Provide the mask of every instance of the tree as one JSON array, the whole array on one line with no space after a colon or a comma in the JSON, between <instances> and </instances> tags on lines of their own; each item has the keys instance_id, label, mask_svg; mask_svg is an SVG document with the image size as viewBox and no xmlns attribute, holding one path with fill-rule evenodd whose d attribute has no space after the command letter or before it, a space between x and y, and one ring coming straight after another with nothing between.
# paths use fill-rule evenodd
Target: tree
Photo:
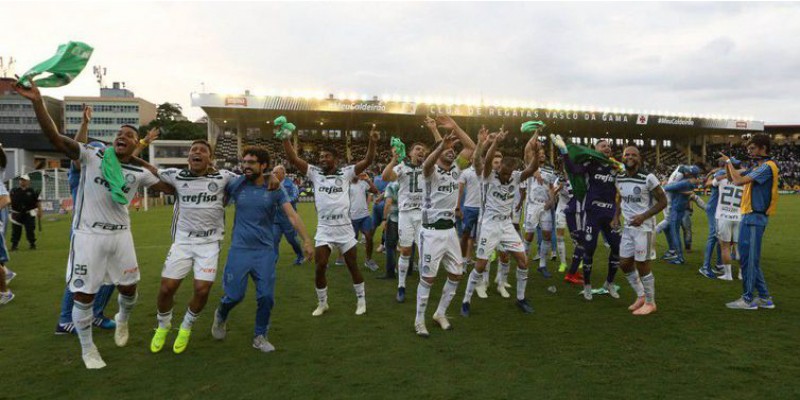
<instances>
[{"instance_id":1,"label":"tree","mask_svg":"<svg viewBox=\"0 0 800 400\"><path fill-rule=\"evenodd\" d=\"M177 117L182 117L182 108L178 103L173 103L165 102L157 107L157 115L156 119L163 122L174 121L181 118L175 118Z\"/></svg>"},{"instance_id":2,"label":"tree","mask_svg":"<svg viewBox=\"0 0 800 400\"><path fill-rule=\"evenodd\" d=\"M183 118L182 112L182 108L179 104L166 102L157 106L157 117L148 124L140 128L140 132L147 132L153 128L160 128L162 131L160 139L167 140L186 140L205 139L207 135L206 129Z\"/></svg>"}]
</instances>

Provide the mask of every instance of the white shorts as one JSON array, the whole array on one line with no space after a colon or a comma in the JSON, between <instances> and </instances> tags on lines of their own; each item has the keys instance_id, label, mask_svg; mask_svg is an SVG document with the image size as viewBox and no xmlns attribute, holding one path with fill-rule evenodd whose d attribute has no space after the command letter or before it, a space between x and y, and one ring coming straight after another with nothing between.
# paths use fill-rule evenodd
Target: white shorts
<instances>
[{"instance_id":1,"label":"white shorts","mask_svg":"<svg viewBox=\"0 0 800 400\"><path fill-rule=\"evenodd\" d=\"M512 210L512 223L517 224L519 224L521 219L522 213L525 209L525 206L521 207L518 211L516 205L515 205Z\"/></svg>"},{"instance_id":2,"label":"white shorts","mask_svg":"<svg viewBox=\"0 0 800 400\"><path fill-rule=\"evenodd\" d=\"M550 210L545 210L543 204L529 204L526 208L524 227L525 232L535 232L538 226L544 231L552 231L552 216Z\"/></svg>"},{"instance_id":3,"label":"white shorts","mask_svg":"<svg viewBox=\"0 0 800 400\"><path fill-rule=\"evenodd\" d=\"M213 242L201 244L183 244L173 243L166 258L161 276L164 278L180 280L186 277L190 271L193 271L195 280L214 282L217 271L221 242Z\"/></svg>"},{"instance_id":4,"label":"white shorts","mask_svg":"<svg viewBox=\"0 0 800 400\"><path fill-rule=\"evenodd\" d=\"M649 258L651 250L651 245L653 241L653 232L634 229L626 226L623 230L620 244L619 257L622 259L634 258L635 262L644 262Z\"/></svg>"},{"instance_id":5,"label":"white shorts","mask_svg":"<svg viewBox=\"0 0 800 400\"><path fill-rule=\"evenodd\" d=\"M421 229L422 219L422 211L416 208L415 210L401 211L399 213L398 227L399 241L398 245L401 247L411 247L413 243L417 238Z\"/></svg>"},{"instance_id":6,"label":"white shorts","mask_svg":"<svg viewBox=\"0 0 800 400\"><path fill-rule=\"evenodd\" d=\"M457 232L455 228L447 229L430 229L422 228L420 232L418 240L419 254L420 276L427 278L433 278L437 275L440 263L444 265L447 273L454 275L463 275L460 243Z\"/></svg>"},{"instance_id":7,"label":"white shorts","mask_svg":"<svg viewBox=\"0 0 800 400\"><path fill-rule=\"evenodd\" d=\"M717 237L719 241L725 242L729 242L738 243L739 235L740 221L735 221L720 219L716 219L717 229Z\"/></svg>"},{"instance_id":8,"label":"white shorts","mask_svg":"<svg viewBox=\"0 0 800 400\"><path fill-rule=\"evenodd\" d=\"M501 221L493 220L482 220L478 232L477 259L488 260L493 250L512 252L519 252L524 253L524 248L519 233L515 230L511 219Z\"/></svg>"},{"instance_id":9,"label":"white shorts","mask_svg":"<svg viewBox=\"0 0 800 400\"><path fill-rule=\"evenodd\" d=\"M334 226L318 226L315 236L315 247L321 247L326 246L333 250L338 249L341 253L345 253L358 244L357 240L355 238L355 234L351 222L346 225Z\"/></svg>"},{"instance_id":10,"label":"white shorts","mask_svg":"<svg viewBox=\"0 0 800 400\"><path fill-rule=\"evenodd\" d=\"M107 234L96 234L80 232L73 232L67 266L66 279L70 291L91 294L95 294L103 284L112 284L122 286L127 286L135 284L141 279L132 236L130 231L124 231L119 233Z\"/></svg>"},{"instance_id":11,"label":"white shorts","mask_svg":"<svg viewBox=\"0 0 800 400\"><path fill-rule=\"evenodd\" d=\"M555 216L556 214L556 219L555 223L556 229L565 229L567 228L566 217L564 210L557 210Z\"/></svg>"}]
</instances>

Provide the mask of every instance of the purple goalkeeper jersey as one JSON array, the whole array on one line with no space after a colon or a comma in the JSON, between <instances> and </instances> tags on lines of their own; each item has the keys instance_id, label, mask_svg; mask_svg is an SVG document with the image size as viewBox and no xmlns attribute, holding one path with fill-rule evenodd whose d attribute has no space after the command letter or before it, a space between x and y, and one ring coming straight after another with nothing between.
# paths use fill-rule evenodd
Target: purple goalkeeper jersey
<instances>
[{"instance_id":1,"label":"purple goalkeeper jersey","mask_svg":"<svg viewBox=\"0 0 800 400\"><path fill-rule=\"evenodd\" d=\"M570 160L566 154L562 156L568 171L574 174L584 174L588 188L586 195L583 201L583 210L594 216L613 217L617 208L615 203L617 190L615 185L616 173L611 166L605 166L595 161L589 161L578 165Z\"/></svg>"}]
</instances>

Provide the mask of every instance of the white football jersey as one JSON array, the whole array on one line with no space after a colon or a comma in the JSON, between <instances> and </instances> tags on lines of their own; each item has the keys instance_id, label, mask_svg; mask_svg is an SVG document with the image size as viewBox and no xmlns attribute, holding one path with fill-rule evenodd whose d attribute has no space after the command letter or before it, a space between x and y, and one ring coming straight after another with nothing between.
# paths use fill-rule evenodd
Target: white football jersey
<instances>
[{"instance_id":1,"label":"white football jersey","mask_svg":"<svg viewBox=\"0 0 800 400\"><path fill-rule=\"evenodd\" d=\"M655 229L656 220L655 215L638 227L630 226L628 223L634 216L642 214L649 210L655 202L651 192L661 185L656 176L650 173L640 171L631 177L628 173L617 175L616 180L616 185L621 201L621 212L628 228L649 232Z\"/></svg>"},{"instance_id":2,"label":"white football jersey","mask_svg":"<svg viewBox=\"0 0 800 400\"><path fill-rule=\"evenodd\" d=\"M496 171L492 171L491 176L482 180L483 188L483 202L482 213L485 218L490 219L493 217L511 217L513 209L516 199L519 195L519 191L521 171L513 171L509 182L505 184L501 183L499 179Z\"/></svg>"},{"instance_id":3,"label":"white football jersey","mask_svg":"<svg viewBox=\"0 0 800 400\"><path fill-rule=\"evenodd\" d=\"M719 188L718 202L715 217L717 220L736 221L741 221L741 210L740 210L743 192L744 191L743 186L739 186L735 185L726 178L724 178L718 181L714 180L713 184Z\"/></svg>"},{"instance_id":4,"label":"white football jersey","mask_svg":"<svg viewBox=\"0 0 800 400\"><path fill-rule=\"evenodd\" d=\"M350 192L350 199L351 203L349 212L351 220L356 220L371 216L368 208L367 199L370 185L365 181L359 179L357 183L351 183L349 190Z\"/></svg>"},{"instance_id":5,"label":"white football jersey","mask_svg":"<svg viewBox=\"0 0 800 400\"><path fill-rule=\"evenodd\" d=\"M540 185L536 177L532 176L526 180L527 203L531 205L543 205L550 199L550 187L556 182L557 177L553 169L547 166L543 166L538 169L543 181Z\"/></svg>"},{"instance_id":6,"label":"white football jersey","mask_svg":"<svg viewBox=\"0 0 800 400\"><path fill-rule=\"evenodd\" d=\"M439 220L447 220L455 222L455 210L458 205L458 183L461 170L454 161L449 170L441 168L438 164L434 166L434 170L430 177L423 176L424 201L422 211L422 224L432 224Z\"/></svg>"},{"instance_id":7,"label":"white football jersey","mask_svg":"<svg viewBox=\"0 0 800 400\"><path fill-rule=\"evenodd\" d=\"M322 169L316 166L308 165L307 176L314 186L314 192L315 206L318 216L318 226L342 226L351 224L350 213L350 189L351 183L355 176L353 165L342 168L337 168L332 175L326 175Z\"/></svg>"},{"instance_id":8,"label":"white football jersey","mask_svg":"<svg viewBox=\"0 0 800 400\"><path fill-rule=\"evenodd\" d=\"M463 170L459 178L459 183L464 184L464 198L463 207L470 207L479 208L481 205L481 188L480 181L475 171L474 167L470 166L468 169Z\"/></svg>"},{"instance_id":9,"label":"white football jersey","mask_svg":"<svg viewBox=\"0 0 800 400\"><path fill-rule=\"evenodd\" d=\"M101 164L103 157L103 151L87 145L79 145L81 169L80 181L77 192L72 226L73 231L98 234L110 234L130 229L130 220L127 205L123 205L113 201L109 184L104 178L101 168ZM129 203L134 197L140 187L149 187L159 182L158 178L150 172L142 168L123 163L121 166L125 182L122 190Z\"/></svg>"},{"instance_id":10,"label":"white football jersey","mask_svg":"<svg viewBox=\"0 0 800 400\"><path fill-rule=\"evenodd\" d=\"M238 175L224 169L199 176L195 175L188 169L169 168L158 171L160 179L174 187L176 201L174 205L172 229L172 238L175 243L184 244L201 244L221 241L224 236L224 208L225 186Z\"/></svg>"},{"instance_id":11,"label":"white football jersey","mask_svg":"<svg viewBox=\"0 0 800 400\"><path fill-rule=\"evenodd\" d=\"M421 209L423 204L422 172L422 166L414 166L407 162L404 162L394 167L394 171L397 176L397 180L399 185L399 211L405 211L417 209Z\"/></svg>"},{"instance_id":12,"label":"white football jersey","mask_svg":"<svg viewBox=\"0 0 800 400\"><path fill-rule=\"evenodd\" d=\"M563 212L567 207L573 196L573 190L570 181L567 179L563 179L559 178L553 183L557 186L561 183L563 183L563 187L561 189L558 193L558 203L556 209L557 212Z\"/></svg>"}]
</instances>

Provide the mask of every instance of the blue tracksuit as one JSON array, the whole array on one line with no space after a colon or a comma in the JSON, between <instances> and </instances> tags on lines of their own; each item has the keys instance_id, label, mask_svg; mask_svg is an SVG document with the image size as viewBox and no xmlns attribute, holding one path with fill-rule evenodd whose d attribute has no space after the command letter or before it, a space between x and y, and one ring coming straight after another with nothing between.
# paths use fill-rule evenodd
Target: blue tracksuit
<instances>
[{"instance_id":1,"label":"blue tracksuit","mask_svg":"<svg viewBox=\"0 0 800 400\"><path fill-rule=\"evenodd\" d=\"M720 255L720 249L718 245L718 241L716 235L716 222L715 217L719 194L719 190L717 186L712 186L709 198L706 207L706 212L708 223L709 232L705 249L703 268L709 269L711 265L711 259L715 247L717 247L717 264L721 264ZM726 174L725 170L721 169L714 174L714 178Z\"/></svg>"},{"instance_id":2,"label":"blue tracksuit","mask_svg":"<svg viewBox=\"0 0 800 400\"><path fill-rule=\"evenodd\" d=\"M219 319L227 320L229 312L243 299L246 291L248 275L252 278L256 288L257 309L254 336L267 335L271 313L274 302L274 292L276 277L276 261L272 231L278 207L290 202L283 189L269 190L267 186L256 186L243 176L230 182L226 188L226 193L236 208L230 248L223 275L223 287L224 295L218 308Z\"/></svg>"},{"instance_id":3,"label":"blue tracksuit","mask_svg":"<svg viewBox=\"0 0 800 400\"><path fill-rule=\"evenodd\" d=\"M752 177L753 181L745 185L742 200L742 219L740 223L739 243L740 265L742 269L743 287L743 299L748 302L752 302L756 291L761 299L770 299L761 264L761 248L763 236L768 223L769 216L773 214L776 208L779 172L776 162L769 160L755 168L748 170L746 175Z\"/></svg>"},{"instance_id":4,"label":"blue tracksuit","mask_svg":"<svg viewBox=\"0 0 800 400\"><path fill-rule=\"evenodd\" d=\"M685 179L683 180L671 183L664 186L664 190L671 193L671 197L668 232L671 244L671 248L675 253L678 260L683 260L683 248L680 237L680 229L682 221L686 212L689 200L689 196L681 193L694 190L694 185L689 181Z\"/></svg>"},{"instance_id":5,"label":"blue tracksuit","mask_svg":"<svg viewBox=\"0 0 800 400\"><path fill-rule=\"evenodd\" d=\"M295 253L298 259L303 257L302 249L297 237L297 233L282 209L279 206L275 215L275 222L273 225L273 237L275 258L278 262L281 237L285 236L287 241L291 246ZM297 209L296 205L299 197L299 189L290 178L285 178L282 182L282 186L293 208Z\"/></svg>"}]
</instances>

